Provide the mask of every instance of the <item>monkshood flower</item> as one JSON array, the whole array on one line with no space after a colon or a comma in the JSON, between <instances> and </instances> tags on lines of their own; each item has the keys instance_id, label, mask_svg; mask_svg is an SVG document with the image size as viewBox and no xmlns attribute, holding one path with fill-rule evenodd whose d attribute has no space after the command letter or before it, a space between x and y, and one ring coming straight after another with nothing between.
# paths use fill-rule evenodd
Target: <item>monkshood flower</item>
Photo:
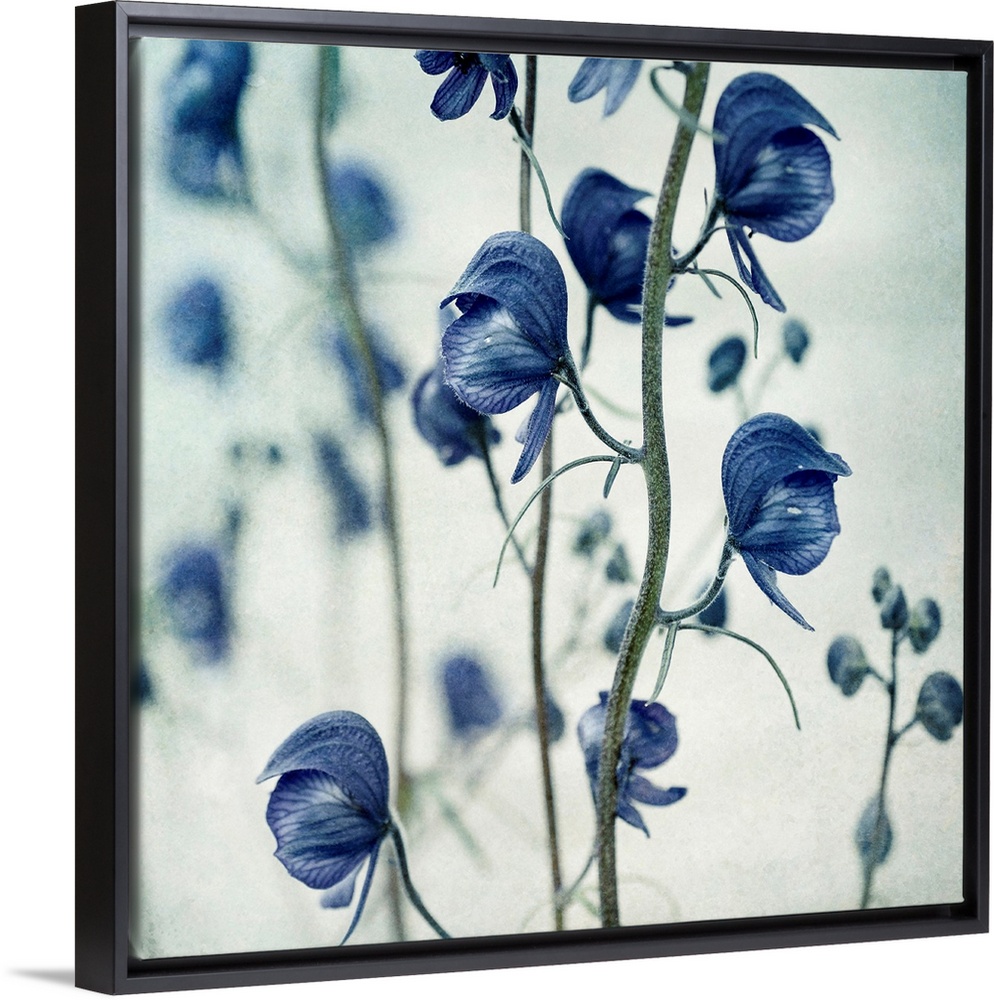
<instances>
[{"instance_id":1,"label":"monkshood flower","mask_svg":"<svg viewBox=\"0 0 994 1000\"><path fill-rule=\"evenodd\" d=\"M716 171L715 208L724 215L729 243L741 280L768 304L781 312L786 308L759 263L751 242L752 233L762 233L778 241L792 242L807 236L819 225L834 199L830 157L822 140L805 125L813 125L838 138L830 123L806 100L784 81L770 74L754 72L737 77L725 89L718 102L713 122L718 138L714 145Z\"/></svg>"},{"instance_id":2,"label":"monkshood flower","mask_svg":"<svg viewBox=\"0 0 994 1000\"><path fill-rule=\"evenodd\" d=\"M442 664L440 674L451 731L456 738L468 742L474 742L492 730L500 723L504 713L503 705L489 670L475 657L464 654L457 654L446 659Z\"/></svg>"},{"instance_id":3,"label":"monkshood flower","mask_svg":"<svg viewBox=\"0 0 994 1000\"><path fill-rule=\"evenodd\" d=\"M658 806L664 806L677 802L685 796L687 789L682 787L660 788L649 781L641 772L656 768L671 758L676 750L678 741L675 718L662 704L632 701L628 712L617 770L618 805L616 816L649 836L649 831L633 803ZM599 762L607 712L608 692L601 692L599 703L586 711L580 718L577 731L593 796L596 802Z\"/></svg>"},{"instance_id":4,"label":"monkshood flower","mask_svg":"<svg viewBox=\"0 0 994 1000\"><path fill-rule=\"evenodd\" d=\"M805 325L796 319L791 318L785 321L782 331L784 350L785 354L796 364L800 364L810 344L810 337Z\"/></svg>"},{"instance_id":5,"label":"monkshood flower","mask_svg":"<svg viewBox=\"0 0 994 1000\"><path fill-rule=\"evenodd\" d=\"M591 558L601 543L609 537L612 527L611 515L605 510L598 510L585 519L573 541L573 552L586 558Z\"/></svg>"},{"instance_id":6,"label":"monkshood flower","mask_svg":"<svg viewBox=\"0 0 994 1000\"><path fill-rule=\"evenodd\" d=\"M362 253L376 245L387 241L397 233L398 225L395 207L383 180L370 166L358 161L348 160L329 164L325 177L330 197L344 239L350 252Z\"/></svg>"},{"instance_id":7,"label":"monkshood flower","mask_svg":"<svg viewBox=\"0 0 994 1000\"><path fill-rule=\"evenodd\" d=\"M825 451L799 424L782 414L764 413L750 419L735 432L726 447L721 468L722 487L728 516L729 542L741 555L753 579L773 603L804 628L813 629L778 589L776 571L797 575L807 574L823 561L840 529L834 497L834 484L838 476L849 476L852 471L839 455Z\"/></svg>"},{"instance_id":8,"label":"monkshood flower","mask_svg":"<svg viewBox=\"0 0 994 1000\"><path fill-rule=\"evenodd\" d=\"M629 59L585 58L570 84L568 90L568 99L573 103L583 102L593 97L603 89L605 92L604 117L610 116L617 111L634 86L642 65L643 60Z\"/></svg>"},{"instance_id":9,"label":"monkshood flower","mask_svg":"<svg viewBox=\"0 0 994 1000\"><path fill-rule=\"evenodd\" d=\"M351 336L343 327L336 327L324 335L323 346L326 352L339 366L344 375L348 393L355 414L359 421L367 425L373 424L375 419L374 402L365 364ZM377 330L369 330L369 341L381 394L385 397L403 388L406 381L406 374L400 362L387 346L386 338Z\"/></svg>"},{"instance_id":10,"label":"monkshood flower","mask_svg":"<svg viewBox=\"0 0 994 1000\"><path fill-rule=\"evenodd\" d=\"M962 723L964 702L962 689L958 681L951 675L945 672L937 672L928 676L923 683L918 696L916 710L916 718L933 737L940 741L950 740L954 728Z\"/></svg>"},{"instance_id":11,"label":"monkshood flower","mask_svg":"<svg viewBox=\"0 0 994 1000\"><path fill-rule=\"evenodd\" d=\"M373 523L372 505L363 483L356 475L346 457L345 450L340 442L328 434L318 434L314 440L315 452L321 481L330 493L335 510L335 535L339 541L346 542L369 531Z\"/></svg>"},{"instance_id":12,"label":"monkshood flower","mask_svg":"<svg viewBox=\"0 0 994 1000\"><path fill-rule=\"evenodd\" d=\"M176 548L167 556L160 591L172 629L179 638L193 646L205 661L215 662L225 658L229 648L231 628L228 587L226 582L221 552L217 547L205 544L187 543Z\"/></svg>"},{"instance_id":13,"label":"monkshood flower","mask_svg":"<svg viewBox=\"0 0 994 1000\"><path fill-rule=\"evenodd\" d=\"M446 381L465 404L486 415L507 412L537 393L539 401L515 438L525 446L510 481L515 484L529 472L541 451L552 425L559 382L556 375L576 370L566 338L567 296L564 274L553 252L537 239L522 232L503 232L487 238L440 307L454 302L462 315L447 327L441 339Z\"/></svg>"},{"instance_id":14,"label":"monkshood flower","mask_svg":"<svg viewBox=\"0 0 994 1000\"><path fill-rule=\"evenodd\" d=\"M940 608L934 600L927 598L916 603L911 610L907 626L907 636L915 652L922 653L926 651L937 636L941 627L941 615Z\"/></svg>"},{"instance_id":15,"label":"monkshood flower","mask_svg":"<svg viewBox=\"0 0 994 1000\"><path fill-rule=\"evenodd\" d=\"M422 436L435 450L444 466L454 466L469 456L484 457L484 446L496 445L500 440L500 434L488 417L465 405L444 380L444 364L440 361L438 365L423 374L416 383L412 395L412 404L415 425Z\"/></svg>"},{"instance_id":16,"label":"monkshood flower","mask_svg":"<svg viewBox=\"0 0 994 1000\"><path fill-rule=\"evenodd\" d=\"M708 360L708 388L713 393L719 393L736 384L745 362L747 354L747 344L741 336L733 335L724 339L712 350Z\"/></svg>"},{"instance_id":17,"label":"monkshood flower","mask_svg":"<svg viewBox=\"0 0 994 1000\"><path fill-rule=\"evenodd\" d=\"M437 90L431 105L431 110L435 117L443 121L455 120L468 113L478 100L489 76L495 97L495 108L490 117L495 120L503 119L511 112L519 81L510 56L502 55L426 50L418 50L414 54L423 71L430 75L448 74Z\"/></svg>"},{"instance_id":18,"label":"monkshood flower","mask_svg":"<svg viewBox=\"0 0 994 1000\"><path fill-rule=\"evenodd\" d=\"M831 681L839 686L844 696L851 697L858 691L867 675L872 671L861 644L853 636L843 635L836 638L830 646L827 655L827 665Z\"/></svg>"},{"instance_id":19,"label":"monkshood flower","mask_svg":"<svg viewBox=\"0 0 994 1000\"><path fill-rule=\"evenodd\" d=\"M237 119L239 105L251 65L251 53L249 43L212 40L191 40L186 43L181 60L165 83L166 115L165 155L167 171L174 184L185 193L201 197L230 197L240 193L244 183L243 159Z\"/></svg>"},{"instance_id":20,"label":"monkshood flower","mask_svg":"<svg viewBox=\"0 0 994 1000\"><path fill-rule=\"evenodd\" d=\"M349 938L361 917L382 843L393 827L388 807L389 776L386 756L379 736L366 719L350 711L334 711L317 716L296 729L275 751L256 782L279 777L270 799L265 818L277 841L276 856L291 876L313 889L326 890L320 902L324 907L342 908L351 904L359 870L368 861L367 872L356 910L342 944Z\"/></svg>"},{"instance_id":21,"label":"monkshood flower","mask_svg":"<svg viewBox=\"0 0 994 1000\"><path fill-rule=\"evenodd\" d=\"M165 316L165 325L170 353L180 363L197 367L211 368L218 372L222 371L230 359L230 328L227 308L221 288L215 281L207 277L200 277L183 286L168 303Z\"/></svg>"},{"instance_id":22,"label":"monkshood flower","mask_svg":"<svg viewBox=\"0 0 994 1000\"><path fill-rule=\"evenodd\" d=\"M855 834L856 846L865 867L872 868L883 863L890 853L893 837L891 825L885 809L881 816L879 796L875 796L868 804L859 820Z\"/></svg>"}]
</instances>

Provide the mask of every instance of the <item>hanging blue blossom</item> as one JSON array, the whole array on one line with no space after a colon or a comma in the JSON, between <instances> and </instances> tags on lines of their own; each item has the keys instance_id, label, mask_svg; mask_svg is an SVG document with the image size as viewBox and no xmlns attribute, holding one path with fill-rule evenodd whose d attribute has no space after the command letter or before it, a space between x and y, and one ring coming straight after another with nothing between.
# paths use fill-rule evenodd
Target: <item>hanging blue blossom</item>
<instances>
[{"instance_id":1,"label":"hanging blue blossom","mask_svg":"<svg viewBox=\"0 0 994 1000\"><path fill-rule=\"evenodd\" d=\"M881 813L879 796L874 796L869 802L859 820L855 834L855 843L865 868L873 868L883 863L889 855L893 840L892 828L885 809Z\"/></svg>"},{"instance_id":2,"label":"hanging blue blossom","mask_svg":"<svg viewBox=\"0 0 994 1000\"><path fill-rule=\"evenodd\" d=\"M656 768L671 758L676 750L678 741L675 718L662 704L632 701L628 712L617 770L618 803L616 816L649 836L648 829L633 802L662 807L676 802L685 796L687 789L682 787L660 788L651 783L641 772ZM607 712L608 692L600 692L600 702L586 711L579 720L577 732L592 793L596 802L599 762Z\"/></svg>"},{"instance_id":3,"label":"hanging blue blossom","mask_svg":"<svg viewBox=\"0 0 994 1000\"><path fill-rule=\"evenodd\" d=\"M209 544L184 543L173 550L166 559L160 587L160 592L173 632L182 640L190 644L201 658L209 662L221 661L228 653L231 634L231 615L222 554L218 548Z\"/></svg>"},{"instance_id":4,"label":"hanging blue blossom","mask_svg":"<svg viewBox=\"0 0 994 1000\"><path fill-rule=\"evenodd\" d=\"M827 654L827 665L830 677L833 683L839 686L844 696L851 697L859 690L865 678L872 670L861 643L852 636L842 635L833 640Z\"/></svg>"},{"instance_id":5,"label":"hanging blue blossom","mask_svg":"<svg viewBox=\"0 0 994 1000\"><path fill-rule=\"evenodd\" d=\"M605 565L605 577L609 582L622 584L635 582L626 550L622 544L618 543Z\"/></svg>"},{"instance_id":6,"label":"hanging blue blossom","mask_svg":"<svg viewBox=\"0 0 994 1000\"><path fill-rule=\"evenodd\" d=\"M373 425L375 418L373 395L369 382L366 365L349 333L342 326L337 326L324 334L322 346L329 357L338 364L344 376L348 393L355 416L365 425ZM379 330L371 329L367 333L381 395L385 397L403 388L406 381L406 374L400 361L387 345L387 339Z\"/></svg>"},{"instance_id":7,"label":"hanging blue blossom","mask_svg":"<svg viewBox=\"0 0 994 1000\"><path fill-rule=\"evenodd\" d=\"M782 414L764 413L750 419L735 432L726 447L721 468L722 487L728 516L729 541L739 551L753 579L770 600L804 628L812 628L779 590L775 571L796 575L807 574L823 561L840 529L834 497L834 484L838 476L850 476L851 470L839 455L825 451L799 424Z\"/></svg>"},{"instance_id":8,"label":"hanging blue blossom","mask_svg":"<svg viewBox=\"0 0 994 1000\"><path fill-rule=\"evenodd\" d=\"M565 279L555 255L538 239L522 232L503 232L487 238L441 306L454 302L462 315L447 327L441 339L446 381L465 404L488 416L509 411L537 393L540 398L516 438L524 447L511 479L514 484L528 473L540 453L552 425L559 382L555 376L575 369L566 334L567 298Z\"/></svg>"},{"instance_id":9,"label":"hanging blue blossom","mask_svg":"<svg viewBox=\"0 0 994 1000\"><path fill-rule=\"evenodd\" d=\"M833 127L816 109L783 80L770 74L754 72L737 77L726 87L719 100L714 117L716 180L716 208L724 214L729 243L741 280L773 308L784 312L785 306L760 265L750 241L753 233L765 234L778 241L793 242L810 234L820 223L834 199L830 157L823 141L805 125L815 125L838 139Z\"/></svg>"},{"instance_id":10,"label":"hanging blue blossom","mask_svg":"<svg viewBox=\"0 0 994 1000\"><path fill-rule=\"evenodd\" d=\"M941 628L941 613L938 604L930 598L919 600L911 610L907 626L907 632L908 638L915 652L920 653L925 652L936 638Z\"/></svg>"},{"instance_id":11,"label":"hanging blue blossom","mask_svg":"<svg viewBox=\"0 0 994 1000\"><path fill-rule=\"evenodd\" d=\"M806 326L798 320L791 318L785 321L782 331L784 352L795 364L800 364L810 344L810 336Z\"/></svg>"},{"instance_id":12,"label":"hanging blue blossom","mask_svg":"<svg viewBox=\"0 0 994 1000\"><path fill-rule=\"evenodd\" d=\"M275 855L289 874L311 888L325 890L321 905L336 908L350 906L359 869L368 861L367 873L356 910L342 944L349 938L361 917L382 843L393 827L388 807L389 776L386 756L379 735L366 719L354 712L334 711L317 716L296 729L275 751L256 782L279 777L269 800L266 819L278 843Z\"/></svg>"},{"instance_id":13,"label":"hanging blue blossom","mask_svg":"<svg viewBox=\"0 0 994 1000\"><path fill-rule=\"evenodd\" d=\"M186 43L180 62L167 79L165 87L165 153L167 172L174 184L185 193L200 197L213 198L241 196L244 186L244 165L238 126L238 110L251 65L250 45L243 42L208 40L191 40Z\"/></svg>"},{"instance_id":14,"label":"hanging blue blossom","mask_svg":"<svg viewBox=\"0 0 994 1000\"><path fill-rule=\"evenodd\" d=\"M747 352L747 344L741 336L733 335L724 339L712 350L708 360L708 388L713 393L719 393L736 384L745 363Z\"/></svg>"},{"instance_id":15,"label":"hanging blue blossom","mask_svg":"<svg viewBox=\"0 0 994 1000\"><path fill-rule=\"evenodd\" d=\"M519 81L510 56L502 55L426 50L418 50L414 53L423 71L430 75L448 74L437 90L431 105L431 112L440 120L447 121L460 118L471 110L480 96L488 77L492 83L495 99L495 108L490 117L495 120L503 119L511 112Z\"/></svg>"},{"instance_id":16,"label":"hanging blue blossom","mask_svg":"<svg viewBox=\"0 0 994 1000\"><path fill-rule=\"evenodd\" d=\"M878 605L882 601L884 596L890 588L892 584L889 572L885 567L879 567L874 573L872 583L871 593L874 600Z\"/></svg>"},{"instance_id":17,"label":"hanging blue blossom","mask_svg":"<svg viewBox=\"0 0 994 1000\"><path fill-rule=\"evenodd\" d=\"M363 162L352 160L331 162L327 167L326 180L333 209L348 250L360 254L379 244L386 242L396 235L398 228L396 210L385 183L375 170Z\"/></svg>"},{"instance_id":18,"label":"hanging blue blossom","mask_svg":"<svg viewBox=\"0 0 994 1000\"><path fill-rule=\"evenodd\" d=\"M962 723L964 704L963 691L958 681L949 673L940 671L929 675L922 684L916 704L916 718L933 737L941 742L951 739L954 728Z\"/></svg>"},{"instance_id":19,"label":"hanging blue blossom","mask_svg":"<svg viewBox=\"0 0 994 1000\"><path fill-rule=\"evenodd\" d=\"M335 535L340 542L346 542L369 531L373 524L372 504L365 487L352 468L346 456L345 450L340 442L328 434L315 435L314 444L320 480L331 496L335 512Z\"/></svg>"},{"instance_id":20,"label":"hanging blue blossom","mask_svg":"<svg viewBox=\"0 0 994 1000\"><path fill-rule=\"evenodd\" d=\"M573 552L586 558L591 558L601 544L609 537L612 527L611 515L605 510L597 510L583 521L574 539L572 548Z\"/></svg>"},{"instance_id":21,"label":"hanging blue blossom","mask_svg":"<svg viewBox=\"0 0 994 1000\"><path fill-rule=\"evenodd\" d=\"M469 742L475 741L495 728L503 718L503 705L489 670L476 658L465 654L450 656L441 666L441 679L451 731L456 738Z\"/></svg>"},{"instance_id":22,"label":"hanging blue blossom","mask_svg":"<svg viewBox=\"0 0 994 1000\"><path fill-rule=\"evenodd\" d=\"M605 93L604 117L610 116L615 113L633 88L644 60L630 59L585 58L571 82L568 89L568 99L573 103L583 102L593 97L603 89Z\"/></svg>"},{"instance_id":23,"label":"hanging blue blossom","mask_svg":"<svg viewBox=\"0 0 994 1000\"><path fill-rule=\"evenodd\" d=\"M885 593L880 603L880 620L883 628L897 632L901 631L908 622L908 610L907 601L902 587L893 584Z\"/></svg>"},{"instance_id":24,"label":"hanging blue blossom","mask_svg":"<svg viewBox=\"0 0 994 1000\"><path fill-rule=\"evenodd\" d=\"M470 455L483 458L484 448L497 444L500 440L500 434L488 417L465 405L444 380L444 364L440 361L438 365L423 374L415 385L412 395L412 404L415 425L422 436L435 450L444 466L457 465Z\"/></svg>"},{"instance_id":25,"label":"hanging blue blossom","mask_svg":"<svg viewBox=\"0 0 994 1000\"><path fill-rule=\"evenodd\" d=\"M199 277L181 287L167 304L164 321L170 353L180 363L197 367L211 368L220 374L230 359L230 323L223 293L217 282L207 277Z\"/></svg>"}]
</instances>

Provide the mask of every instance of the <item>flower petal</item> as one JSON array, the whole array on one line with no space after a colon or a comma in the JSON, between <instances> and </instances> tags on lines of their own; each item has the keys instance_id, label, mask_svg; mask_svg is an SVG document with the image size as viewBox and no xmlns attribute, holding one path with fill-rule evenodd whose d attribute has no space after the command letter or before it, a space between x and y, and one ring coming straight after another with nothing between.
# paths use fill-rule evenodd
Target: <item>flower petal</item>
<instances>
[{"instance_id":1,"label":"flower petal","mask_svg":"<svg viewBox=\"0 0 994 1000\"><path fill-rule=\"evenodd\" d=\"M423 374L416 384L412 394L412 405L415 424L419 432L434 449L445 467L455 465L471 455L482 456L483 440L489 445L500 441L500 434L482 414L464 404L444 380L444 367L441 362Z\"/></svg>"},{"instance_id":2,"label":"flower petal","mask_svg":"<svg viewBox=\"0 0 994 1000\"><path fill-rule=\"evenodd\" d=\"M479 60L490 76L495 98L495 111L489 116L494 120L500 120L506 117L512 108L518 85L518 77L511 58L505 55L496 55L480 54Z\"/></svg>"},{"instance_id":3,"label":"flower petal","mask_svg":"<svg viewBox=\"0 0 994 1000\"><path fill-rule=\"evenodd\" d=\"M479 98L487 78L487 72L478 61L465 67L454 66L437 90L430 108L432 112L439 120L448 121L457 119L468 113Z\"/></svg>"},{"instance_id":4,"label":"flower petal","mask_svg":"<svg viewBox=\"0 0 994 1000\"><path fill-rule=\"evenodd\" d=\"M743 551L741 555L753 579L770 600L798 624L810 631L815 631L812 627L782 593L777 585L776 572L759 561L747 551Z\"/></svg>"},{"instance_id":5,"label":"flower petal","mask_svg":"<svg viewBox=\"0 0 994 1000\"><path fill-rule=\"evenodd\" d=\"M368 897L375 868L382 842L378 841L371 852L366 876L357 906L351 922L341 942L343 946L351 936L361 917Z\"/></svg>"},{"instance_id":6,"label":"flower petal","mask_svg":"<svg viewBox=\"0 0 994 1000\"><path fill-rule=\"evenodd\" d=\"M671 757L676 750L678 741L675 717L662 704L655 702L647 704L640 701L633 701L629 711L628 729L626 734L625 741L631 755L633 766L640 769L649 769L659 766Z\"/></svg>"},{"instance_id":7,"label":"flower petal","mask_svg":"<svg viewBox=\"0 0 994 1000\"><path fill-rule=\"evenodd\" d=\"M762 300L779 312L784 312L786 306L770 282L753 249L750 240L739 225L729 224L726 228L727 237L740 278L748 287L761 296ZM743 249L749 261L748 267L741 257Z\"/></svg>"},{"instance_id":8,"label":"flower petal","mask_svg":"<svg viewBox=\"0 0 994 1000\"><path fill-rule=\"evenodd\" d=\"M568 88L568 99L574 103L582 102L594 96L602 89L606 89L604 116L609 116L617 111L635 84L642 64L643 60L586 58L579 68Z\"/></svg>"},{"instance_id":9,"label":"flower petal","mask_svg":"<svg viewBox=\"0 0 994 1000\"><path fill-rule=\"evenodd\" d=\"M556 397L559 383L549 379L541 390L538 400L525 425L519 430L517 439L525 445L511 478L512 484L517 483L530 471L541 451L549 434L555 414Z\"/></svg>"},{"instance_id":10,"label":"flower petal","mask_svg":"<svg viewBox=\"0 0 994 1000\"><path fill-rule=\"evenodd\" d=\"M672 804L682 799L687 794L687 789L683 787L663 788L657 787L642 775L632 774L629 779L627 786L627 792L629 797L634 800L648 805L663 806Z\"/></svg>"},{"instance_id":11,"label":"flower petal","mask_svg":"<svg viewBox=\"0 0 994 1000\"><path fill-rule=\"evenodd\" d=\"M440 75L455 66L455 53L446 51L424 50L417 50L414 54L424 72L430 75Z\"/></svg>"}]
</instances>

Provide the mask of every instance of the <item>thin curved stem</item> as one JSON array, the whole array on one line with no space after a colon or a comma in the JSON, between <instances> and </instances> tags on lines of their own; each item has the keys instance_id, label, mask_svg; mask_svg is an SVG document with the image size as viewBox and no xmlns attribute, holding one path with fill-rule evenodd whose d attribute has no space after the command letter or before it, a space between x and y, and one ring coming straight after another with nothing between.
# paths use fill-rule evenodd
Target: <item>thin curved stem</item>
<instances>
[{"instance_id":1,"label":"thin curved stem","mask_svg":"<svg viewBox=\"0 0 994 1000\"><path fill-rule=\"evenodd\" d=\"M511 525L503 503L501 488L494 469L491 457L485 429L480 430L479 441L483 461L490 485L495 507L507 532L511 529ZM511 542L526 576L531 577L532 570L516 537L512 535Z\"/></svg>"},{"instance_id":2,"label":"thin curved stem","mask_svg":"<svg viewBox=\"0 0 994 1000\"><path fill-rule=\"evenodd\" d=\"M596 802L601 922L606 927L620 924L615 845L617 798L617 767L631 695L638 668L653 629L666 569L669 547L671 510L670 477L664 425L662 382L662 342L667 288L672 272L672 233L679 196L696 130L680 118L673 142L650 235L643 294L642 349L643 473L646 480L649 531L645 566L642 581L622 643L607 706L604 737L599 762ZM683 109L696 122L700 114L709 75L709 63L698 63L688 74Z\"/></svg>"},{"instance_id":3,"label":"thin curved stem","mask_svg":"<svg viewBox=\"0 0 994 1000\"><path fill-rule=\"evenodd\" d=\"M561 370L553 371L553 376L569 389L576 403L578 410L588 426L603 444L612 449L629 462L636 463L642 460L642 452L617 440L602 426L594 415L582 386L578 370L571 358L567 358Z\"/></svg>"},{"instance_id":4,"label":"thin curved stem","mask_svg":"<svg viewBox=\"0 0 994 1000\"><path fill-rule=\"evenodd\" d=\"M682 621L700 614L716 599L721 590L729 568L734 558L735 550L726 534L725 542L721 554L717 571L714 578L708 588L695 603L677 611L670 612L660 609L657 614L657 620L659 624L668 624Z\"/></svg>"},{"instance_id":5,"label":"thin curved stem","mask_svg":"<svg viewBox=\"0 0 994 1000\"><path fill-rule=\"evenodd\" d=\"M411 879L406 852L401 833L396 824L391 823L390 834L394 844L401 878L406 892L411 903L436 933L443 939L449 939L450 935L443 929L424 904Z\"/></svg>"}]
</instances>

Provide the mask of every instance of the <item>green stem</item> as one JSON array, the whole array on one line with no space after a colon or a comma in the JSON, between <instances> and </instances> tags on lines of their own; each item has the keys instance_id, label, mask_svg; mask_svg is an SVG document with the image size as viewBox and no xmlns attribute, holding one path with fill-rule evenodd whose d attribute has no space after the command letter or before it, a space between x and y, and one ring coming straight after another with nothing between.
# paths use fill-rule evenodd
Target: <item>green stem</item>
<instances>
[{"instance_id":1,"label":"green stem","mask_svg":"<svg viewBox=\"0 0 994 1000\"><path fill-rule=\"evenodd\" d=\"M639 591L623 640L607 706L604 737L599 763L597 794L597 828L601 919L603 926L618 926L620 922L617 884L615 837L617 798L616 771L635 677L655 622L669 550L671 505L670 480L663 415L662 380L662 339L667 288L672 272L672 233L678 201L696 129L688 126L682 115L675 135L650 236L643 293L642 351L643 471L646 480L648 511L648 539L645 568ZM689 74L682 108L697 121L699 117L709 76L709 63L698 63Z\"/></svg>"},{"instance_id":2,"label":"green stem","mask_svg":"<svg viewBox=\"0 0 994 1000\"><path fill-rule=\"evenodd\" d=\"M482 427L479 434L479 443L484 464L490 485L495 506L507 533L511 530L511 524L504 506L500 485L493 466L486 429ZM527 576L531 576L532 570L516 537L511 535L511 541L523 570Z\"/></svg>"},{"instance_id":3,"label":"green stem","mask_svg":"<svg viewBox=\"0 0 994 1000\"><path fill-rule=\"evenodd\" d=\"M443 939L449 939L450 935L441 927L424 904L411 879L404 843L399 828L391 822L390 832L395 848L401 878L409 899L412 904L435 932Z\"/></svg>"},{"instance_id":4,"label":"green stem","mask_svg":"<svg viewBox=\"0 0 994 1000\"><path fill-rule=\"evenodd\" d=\"M384 522L388 545L391 576L396 667L396 695L397 711L393 759L397 780L396 801L401 818L407 811L411 797L410 778L406 769L409 656L402 548L390 435L385 413L383 396L369 334L360 308L353 270L330 190L326 181L328 164L325 143L325 113L330 97L326 74L319 69L319 84L314 146L319 183L330 242L335 301L341 312L346 331L361 361L372 400L374 420L382 464ZM391 906L395 935L402 940L406 936L396 875L391 878Z\"/></svg>"}]
</instances>

